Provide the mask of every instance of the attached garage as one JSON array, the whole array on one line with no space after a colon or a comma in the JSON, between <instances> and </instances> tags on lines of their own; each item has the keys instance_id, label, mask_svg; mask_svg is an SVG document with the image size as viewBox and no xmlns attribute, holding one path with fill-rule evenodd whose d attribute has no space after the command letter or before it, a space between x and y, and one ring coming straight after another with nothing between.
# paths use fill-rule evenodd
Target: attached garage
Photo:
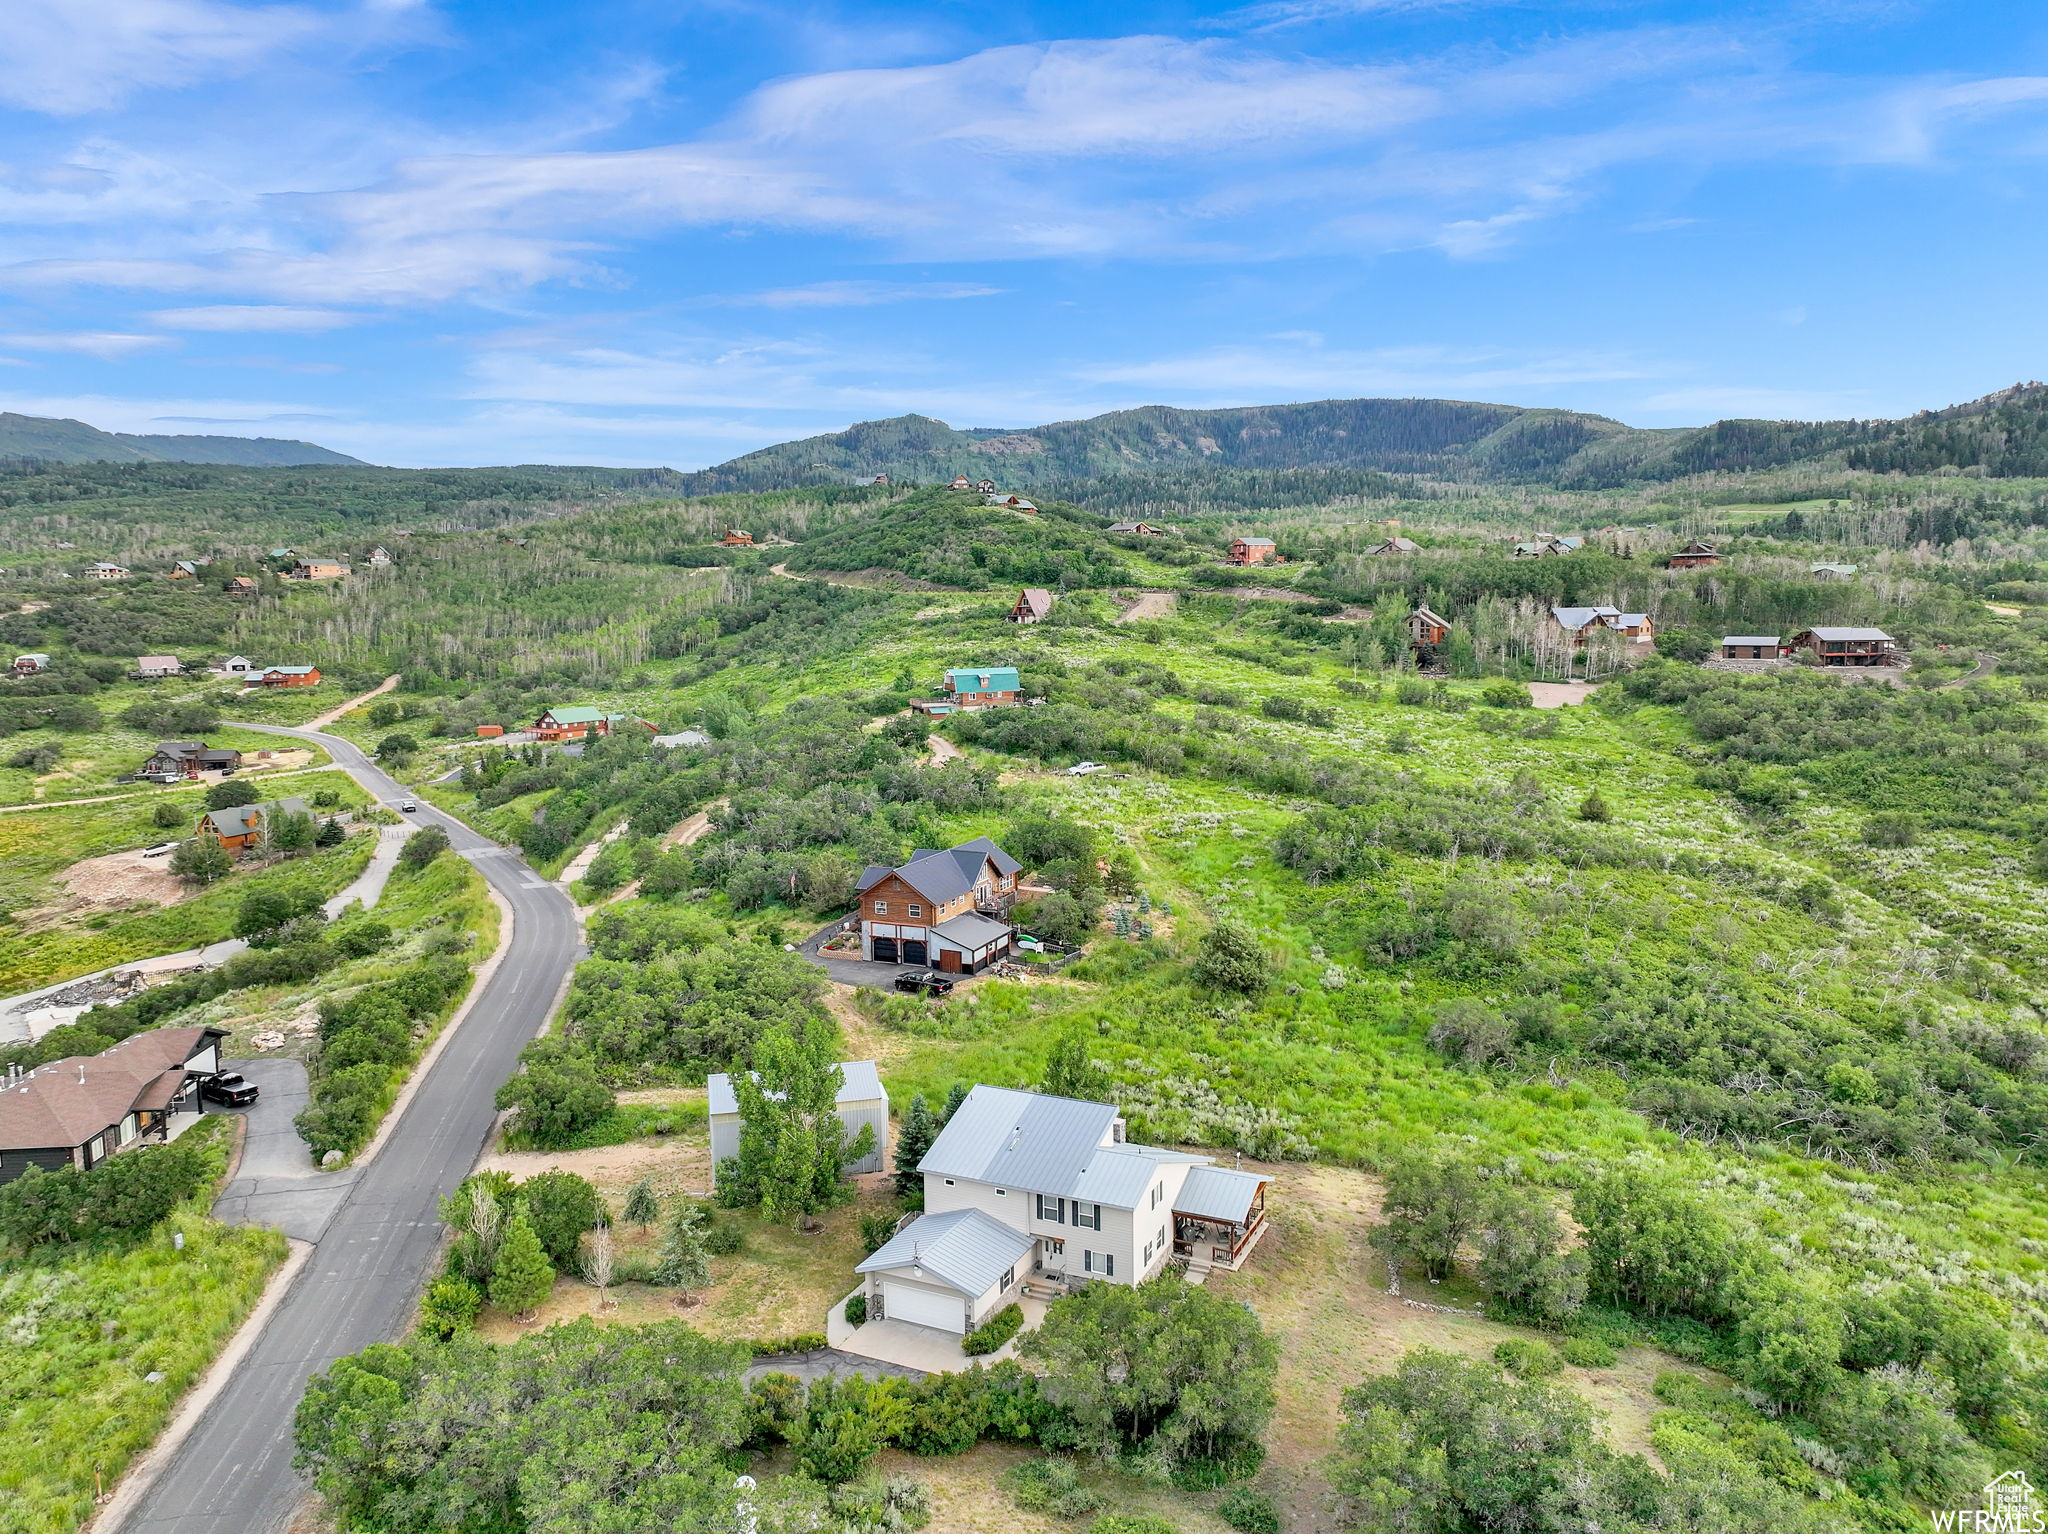
<instances>
[{"instance_id":1,"label":"attached garage","mask_svg":"<svg viewBox=\"0 0 2048 1534\"><path fill-rule=\"evenodd\" d=\"M891 1320L928 1326L958 1334L966 1332L965 1318L968 1297L952 1291L929 1288L897 1277L890 1277L883 1281L881 1289L883 1315Z\"/></svg>"},{"instance_id":2,"label":"attached garage","mask_svg":"<svg viewBox=\"0 0 2048 1534\"><path fill-rule=\"evenodd\" d=\"M885 963L893 963L898 962L897 940L893 937L874 936L871 941L873 961Z\"/></svg>"},{"instance_id":3,"label":"attached garage","mask_svg":"<svg viewBox=\"0 0 2048 1534\"><path fill-rule=\"evenodd\" d=\"M977 1326L1015 1297L1037 1240L977 1209L960 1209L920 1216L857 1267L865 1279L871 1315L879 1310L881 1322L926 1326L958 1336Z\"/></svg>"},{"instance_id":4,"label":"attached garage","mask_svg":"<svg viewBox=\"0 0 2048 1534\"><path fill-rule=\"evenodd\" d=\"M927 941L915 939L904 939L901 944L901 962L907 965L920 966L926 965L928 961ZM880 940L877 940L877 958L881 957L879 950Z\"/></svg>"}]
</instances>

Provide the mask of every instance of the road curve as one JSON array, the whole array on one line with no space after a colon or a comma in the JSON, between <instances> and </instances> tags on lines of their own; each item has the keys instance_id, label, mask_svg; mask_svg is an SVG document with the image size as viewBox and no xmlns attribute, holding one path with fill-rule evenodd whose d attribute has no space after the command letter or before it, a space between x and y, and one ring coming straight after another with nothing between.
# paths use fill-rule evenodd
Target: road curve
<instances>
[{"instance_id":1,"label":"road curve","mask_svg":"<svg viewBox=\"0 0 2048 1534\"><path fill-rule=\"evenodd\" d=\"M400 1335L440 1243L437 1203L473 1167L493 1122L495 1089L513 1073L520 1050L541 1028L579 951L580 931L569 899L512 853L423 802L415 818L445 828L457 853L471 860L514 912L514 936L462 1025L441 1049L378 1154L360 1171L317 1240L316 1249L248 1351L167 1464L117 1527L127 1534L269 1534L283 1526L306 1491L292 1465L291 1419L307 1379L339 1356ZM350 742L331 735L276 726L241 727L315 739L379 801L395 807L406 792Z\"/></svg>"}]
</instances>

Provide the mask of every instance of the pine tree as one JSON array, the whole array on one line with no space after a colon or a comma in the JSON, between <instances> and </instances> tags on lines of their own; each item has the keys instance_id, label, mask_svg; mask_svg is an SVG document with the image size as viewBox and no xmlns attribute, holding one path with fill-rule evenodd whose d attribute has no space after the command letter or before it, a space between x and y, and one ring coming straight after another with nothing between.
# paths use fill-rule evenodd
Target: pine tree
<instances>
[{"instance_id":1,"label":"pine tree","mask_svg":"<svg viewBox=\"0 0 2048 1534\"><path fill-rule=\"evenodd\" d=\"M677 1289L677 1304L686 1306L691 1303L692 1292L709 1284L709 1256L705 1249L701 1211L693 1204L683 1202L673 1211L663 1242L654 1277L656 1282Z\"/></svg>"},{"instance_id":2,"label":"pine tree","mask_svg":"<svg viewBox=\"0 0 2048 1534\"><path fill-rule=\"evenodd\" d=\"M968 1094L970 1089L966 1084L957 1082L951 1086L939 1117L941 1129L948 1123Z\"/></svg>"},{"instance_id":3,"label":"pine tree","mask_svg":"<svg viewBox=\"0 0 2048 1534\"><path fill-rule=\"evenodd\" d=\"M491 1301L498 1308L512 1314L531 1312L548 1298L556 1274L533 1227L522 1209L506 1221L489 1287Z\"/></svg>"},{"instance_id":4,"label":"pine tree","mask_svg":"<svg viewBox=\"0 0 2048 1534\"><path fill-rule=\"evenodd\" d=\"M644 1229L658 1219L660 1214L660 1203L650 1178L644 1177L635 1182L628 1191L622 1217L624 1221Z\"/></svg>"},{"instance_id":5,"label":"pine tree","mask_svg":"<svg viewBox=\"0 0 2048 1534\"><path fill-rule=\"evenodd\" d=\"M1578 809L1578 817L1586 822L1604 823L1612 820L1612 810L1595 786L1589 793Z\"/></svg>"},{"instance_id":6,"label":"pine tree","mask_svg":"<svg viewBox=\"0 0 2048 1534\"><path fill-rule=\"evenodd\" d=\"M918 1093L912 1100L898 1129L895 1154L895 1184L899 1195L908 1196L922 1189L922 1177L916 1168L938 1135L939 1124L923 1095Z\"/></svg>"}]
</instances>

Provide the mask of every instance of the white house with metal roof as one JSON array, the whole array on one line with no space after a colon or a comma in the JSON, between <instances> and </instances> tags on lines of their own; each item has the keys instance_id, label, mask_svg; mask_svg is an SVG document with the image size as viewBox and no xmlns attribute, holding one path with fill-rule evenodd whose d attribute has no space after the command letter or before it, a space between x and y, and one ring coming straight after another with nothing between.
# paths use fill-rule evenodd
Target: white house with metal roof
<instances>
[{"instance_id":1,"label":"white house with metal roof","mask_svg":"<svg viewBox=\"0 0 2048 1534\"><path fill-rule=\"evenodd\" d=\"M1088 1282L1139 1283L1159 1273L1176 1253L1187 1259L1191 1272L1238 1267L1264 1232L1267 1176L1214 1165L1211 1157L1130 1143L1115 1106L978 1084L961 1104L918 1166L924 1182L926 1212L858 1266L865 1279L870 1315L964 1334L1023 1291L1056 1295Z\"/></svg>"},{"instance_id":2,"label":"white house with metal roof","mask_svg":"<svg viewBox=\"0 0 2048 1534\"><path fill-rule=\"evenodd\" d=\"M849 1144L865 1125L874 1131L874 1149L867 1157L847 1165L846 1171L857 1174L884 1170L889 1138L889 1101L873 1061L849 1061L838 1064L842 1079L835 1098L835 1107ZM708 1119L714 1179L719 1163L738 1154L743 1117L728 1073L712 1073L707 1080Z\"/></svg>"}]
</instances>

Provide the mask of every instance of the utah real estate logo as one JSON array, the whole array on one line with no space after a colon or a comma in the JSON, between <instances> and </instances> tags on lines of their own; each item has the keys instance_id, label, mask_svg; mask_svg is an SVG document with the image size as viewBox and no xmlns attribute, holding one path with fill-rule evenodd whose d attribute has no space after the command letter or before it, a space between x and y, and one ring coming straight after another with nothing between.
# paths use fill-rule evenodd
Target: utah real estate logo
<instances>
[{"instance_id":1,"label":"utah real estate logo","mask_svg":"<svg viewBox=\"0 0 2048 1534\"><path fill-rule=\"evenodd\" d=\"M1998 1477L1983 1489L1984 1505L1973 1509L1937 1509L1930 1512L1934 1528L1944 1534L2048 1534L2048 1521L2024 1472L2014 1469Z\"/></svg>"}]
</instances>

